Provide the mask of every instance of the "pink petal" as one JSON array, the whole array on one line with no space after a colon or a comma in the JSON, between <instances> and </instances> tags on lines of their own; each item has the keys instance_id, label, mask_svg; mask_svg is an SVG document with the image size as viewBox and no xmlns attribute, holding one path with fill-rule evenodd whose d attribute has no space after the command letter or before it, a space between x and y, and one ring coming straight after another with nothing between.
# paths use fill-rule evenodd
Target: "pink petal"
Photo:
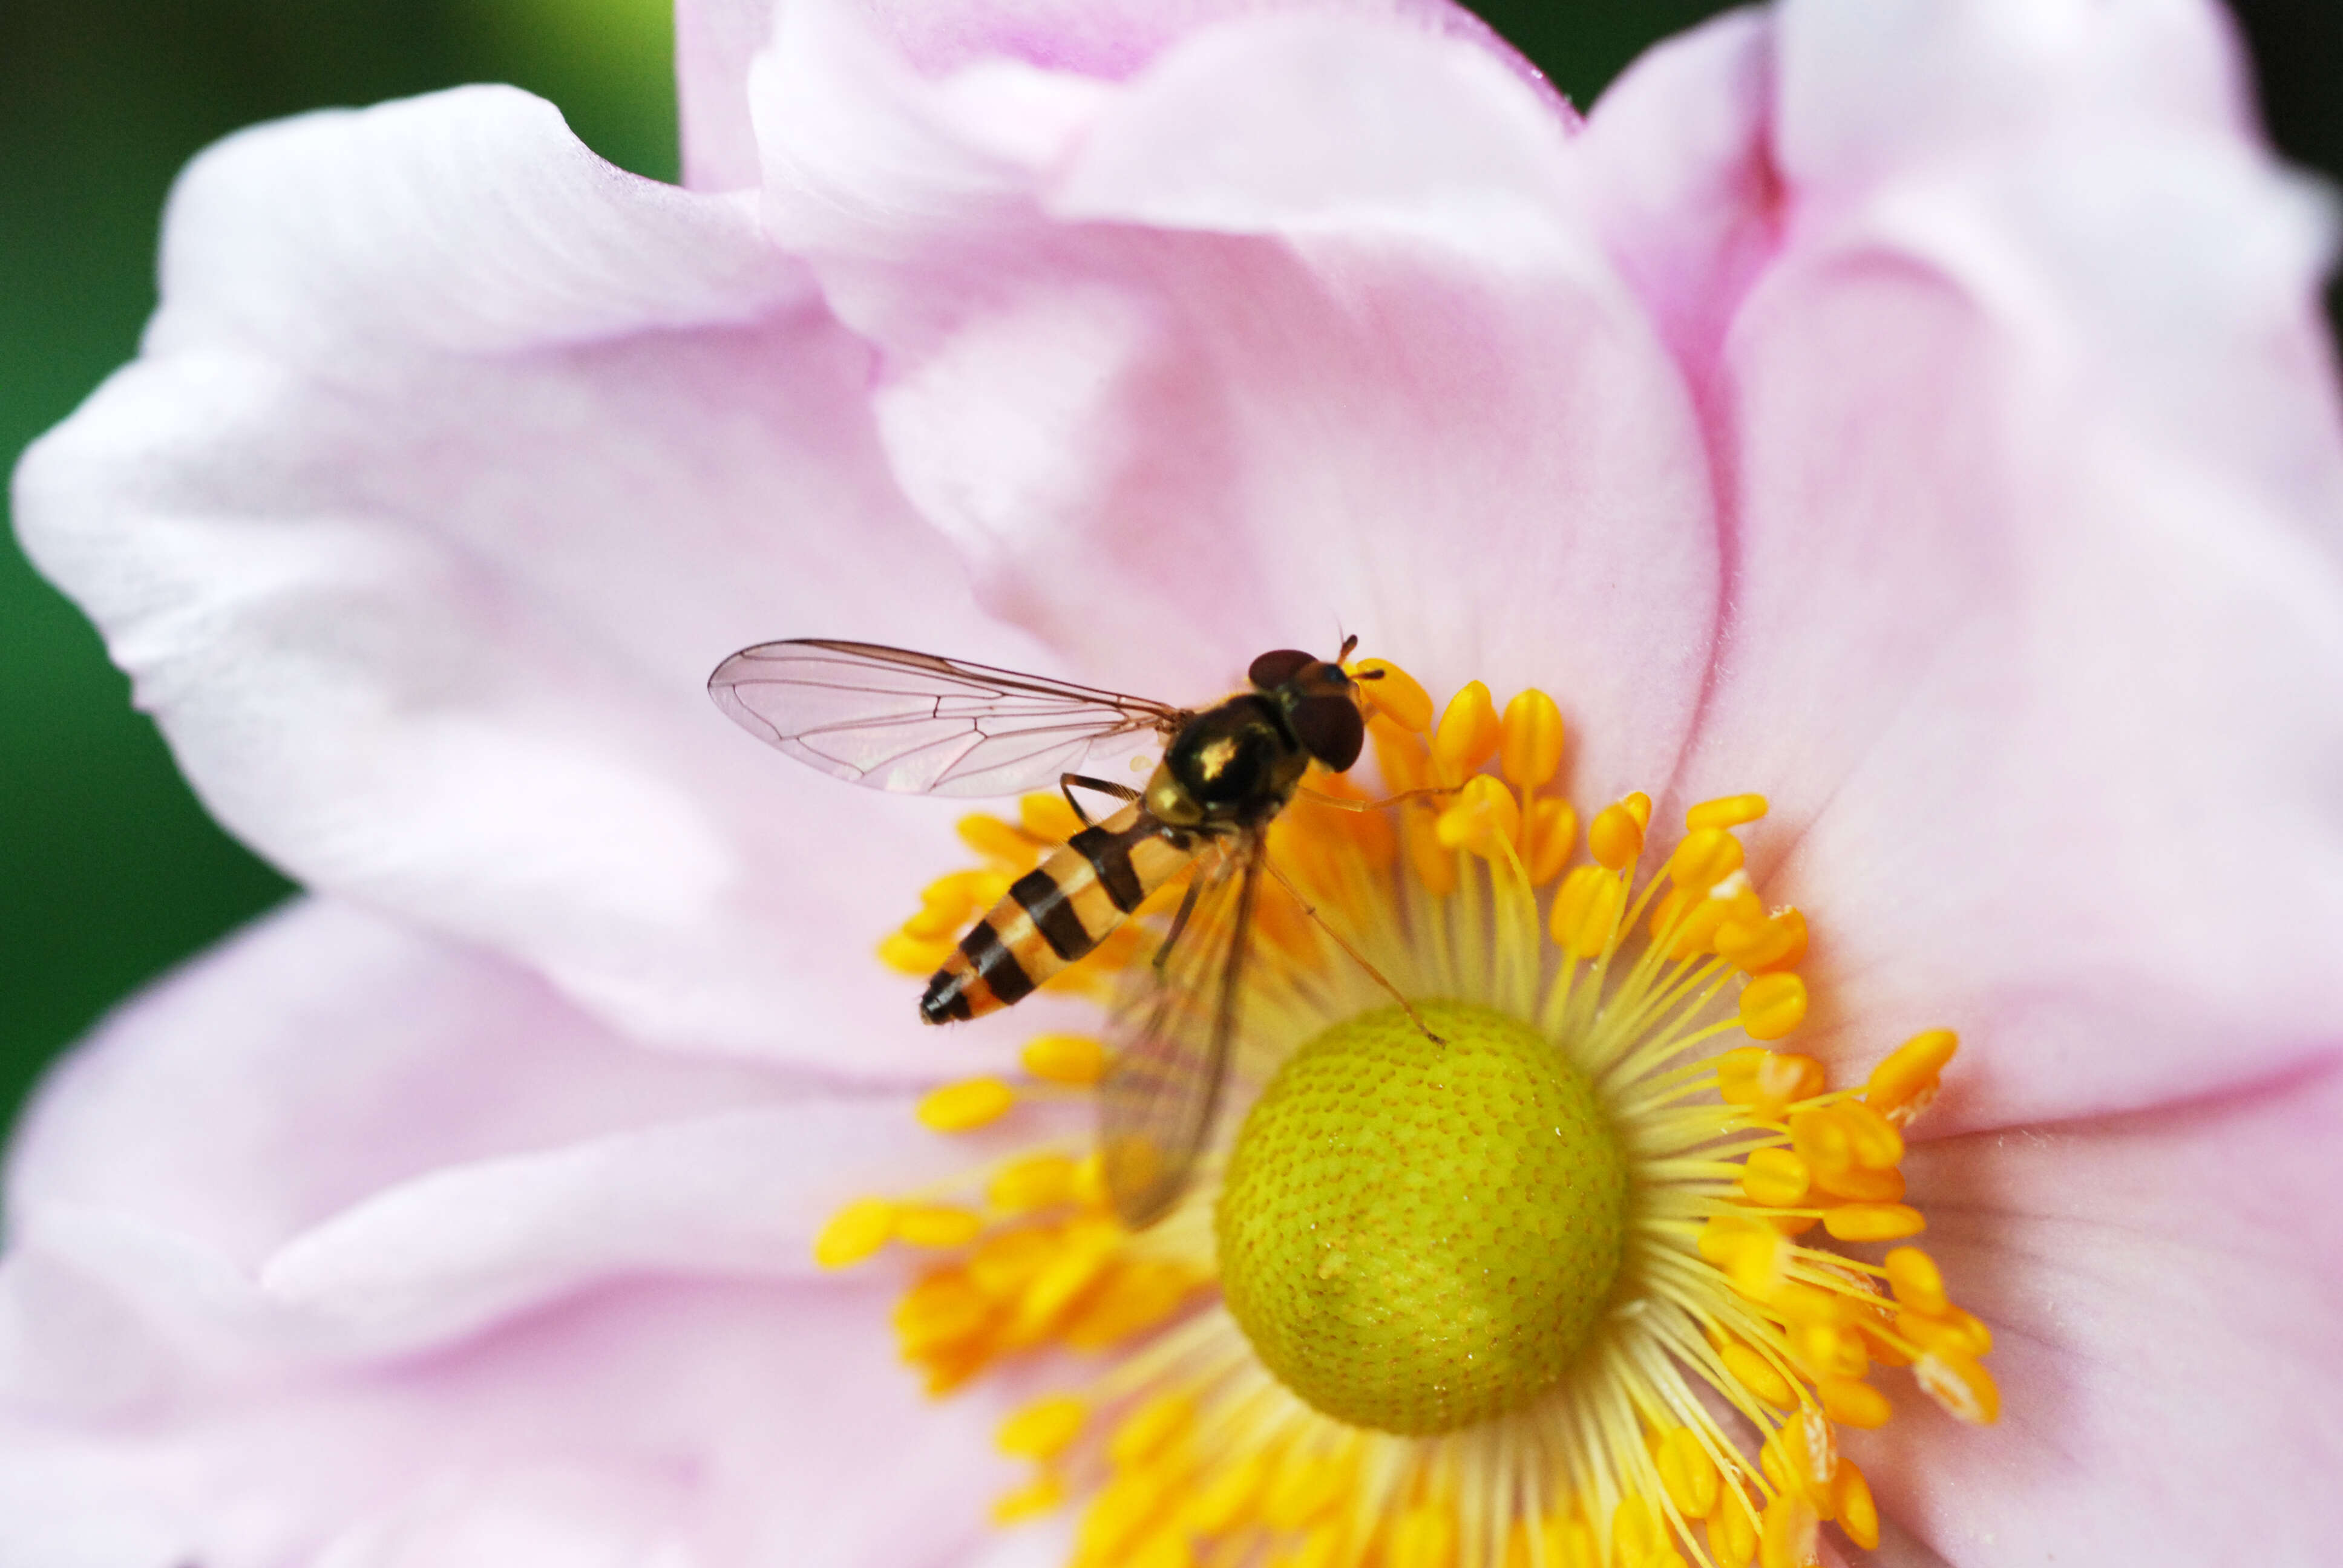
<instances>
[{"instance_id":1,"label":"pink petal","mask_svg":"<svg viewBox=\"0 0 2343 1568\"><path fill-rule=\"evenodd\" d=\"M371 1568L682 1568L783 1561L828 1568L880 1568L966 1560L983 1543L985 1501L1020 1479L986 1441L1001 1411L998 1395L980 1390L943 1405L926 1399L895 1363L881 1287L644 1284L601 1293L447 1354L284 1382L250 1399L171 1412L130 1429L64 1428L0 1413L0 1562L275 1568L288 1562Z\"/></svg>"},{"instance_id":2,"label":"pink petal","mask_svg":"<svg viewBox=\"0 0 2343 1568\"><path fill-rule=\"evenodd\" d=\"M1544 89L1544 77L1469 12L1444 0L889 0L860 8L922 73L937 76L986 60L1013 60L1071 74L1121 80L1185 35L1243 15L1296 9L1393 19L1433 35L1470 39L1503 60L1518 75ZM747 88L751 62L772 33L774 0L678 0L677 57L687 183L702 189L738 189L755 185L759 168Z\"/></svg>"},{"instance_id":3,"label":"pink petal","mask_svg":"<svg viewBox=\"0 0 2343 1568\"><path fill-rule=\"evenodd\" d=\"M2004 1416L1994 1428L1964 1428L1910 1393L1887 1428L1847 1439L1887 1512L1945 1560L1966 1564L2048 1562L2177 1564L2235 1560L2318 1563L2332 1553L2333 1474L2343 1459L2343 1330L2334 1294L2343 1277L2343 1218L2315 1197L2329 1185L2334 1131L2343 1116L2343 1040L2333 1039L2320 1065L2223 1098L2125 1118L1941 1141L1915 1151L1908 1169L1932 1221L1926 1245L1942 1264L1956 1298L1992 1325Z\"/></svg>"},{"instance_id":4,"label":"pink petal","mask_svg":"<svg viewBox=\"0 0 2343 1568\"><path fill-rule=\"evenodd\" d=\"M856 794L765 753L723 722L699 692L709 668L741 644L813 631L916 640L1028 664L1034 651L975 612L950 555L897 498L862 407L870 356L806 298L801 274L764 243L745 204L640 182L592 159L538 100L484 88L248 132L196 162L173 201L163 305L142 357L29 454L16 478L17 516L29 548L96 618L207 806L287 872L522 959L624 1029L662 1040L792 1056L850 1072L914 1072L946 1049L916 1032L910 982L890 982L870 952L931 875L964 861L944 809Z\"/></svg>"},{"instance_id":5,"label":"pink petal","mask_svg":"<svg viewBox=\"0 0 2343 1568\"><path fill-rule=\"evenodd\" d=\"M897 473L915 503L977 562L981 597L1102 679L1183 698L1212 692L1262 647L1332 644L1338 626L1406 663L1440 692L1481 676L1502 689L1556 684L1580 732L1580 782L1598 791L1674 759L1713 619L1715 558L1705 467L1683 383L1601 252L1562 121L1486 51L1400 26L1321 15L1242 20L1195 33L1121 85L995 58L935 81L875 34L820 5L789 13L755 84L772 231L809 261L832 307L885 357L877 415Z\"/></svg>"},{"instance_id":6,"label":"pink petal","mask_svg":"<svg viewBox=\"0 0 2343 1568\"><path fill-rule=\"evenodd\" d=\"M986 1134L947 1140L920 1130L907 1096L830 1099L770 1071L641 1053L575 1010L526 972L334 905L305 904L264 924L126 1010L57 1077L40 1100L14 1159L9 1220L15 1248L0 1271L0 1389L40 1403L97 1411L153 1403L175 1377L238 1381L273 1364L344 1361L450 1342L601 1283L641 1275L771 1280L808 1276L814 1232L844 1201L978 1171L1003 1147L1075 1134L1061 1119L1021 1111Z\"/></svg>"},{"instance_id":7,"label":"pink petal","mask_svg":"<svg viewBox=\"0 0 2343 1568\"><path fill-rule=\"evenodd\" d=\"M1718 377L1734 477L1731 607L1714 695L1677 801L1755 788L1775 804L1755 845L1766 893L1803 906L1815 930L1816 1042L1861 1063L1919 1027L1960 1027L1974 1047L1946 1098L1946 1129L2106 1113L2273 1076L2326 1045L2342 1017L2343 708L2343 447L2316 285L2330 249L2325 211L2237 134L2200 6L2054 7L1939 28L1929 7L1814 5L1784 13L1777 151L1791 205L1783 252L1733 321Z\"/></svg>"}]
</instances>

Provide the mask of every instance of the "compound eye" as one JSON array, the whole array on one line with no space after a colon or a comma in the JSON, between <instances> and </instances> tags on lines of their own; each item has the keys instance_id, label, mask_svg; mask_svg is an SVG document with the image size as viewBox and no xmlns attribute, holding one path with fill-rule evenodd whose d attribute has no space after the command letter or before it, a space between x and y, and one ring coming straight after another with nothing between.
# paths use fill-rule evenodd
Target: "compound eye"
<instances>
[{"instance_id":1,"label":"compound eye","mask_svg":"<svg viewBox=\"0 0 2343 1568\"><path fill-rule=\"evenodd\" d=\"M1259 690L1272 690L1286 684L1305 667L1315 661L1312 655L1294 649L1280 649L1264 653L1252 661L1249 670L1249 680Z\"/></svg>"},{"instance_id":2,"label":"compound eye","mask_svg":"<svg viewBox=\"0 0 2343 1568\"><path fill-rule=\"evenodd\" d=\"M1364 737L1363 722L1357 705L1347 697L1309 697L1293 705L1291 717L1295 733L1309 754L1335 772L1345 771L1355 763L1361 752Z\"/></svg>"}]
</instances>

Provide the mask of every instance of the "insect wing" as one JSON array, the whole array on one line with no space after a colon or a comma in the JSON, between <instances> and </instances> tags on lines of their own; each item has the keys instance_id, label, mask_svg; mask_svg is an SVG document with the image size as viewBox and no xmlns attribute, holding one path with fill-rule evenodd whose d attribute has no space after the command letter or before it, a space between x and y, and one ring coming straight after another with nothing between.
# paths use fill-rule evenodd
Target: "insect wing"
<instances>
[{"instance_id":1,"label":"insect wing","mask_svg":"<svg viewBox=\"0 0 2343 1568\"><path fill-rule=\"evenodd\" d=\"M758 738L831 776L889 791L960 796L1002 795L1056 786L1061 773L1137 749L1176 727L1183 716L1170 706L1117 693L878 645L811 639L774 642L746 648L724 660L709 678L709 691L721 710Z\"/></svg>"},{"instance_id":2,"label":"insect wing","mask_svg":"<svg viewBox=\"0 0 2343 1568\"><path fill-rule=\"evenodd\" d=\"M1235 1034L1263 849L1259 835L1249 835L1201 856L1184 905L1152 961L1138 966L1118 1000L1109 1069L1100 1091L1100 1148L1109 1196L1124 1224L1141 1229L1167 1213L1184 1190L1215 1118Z\"/></svg>"}]
</instances>

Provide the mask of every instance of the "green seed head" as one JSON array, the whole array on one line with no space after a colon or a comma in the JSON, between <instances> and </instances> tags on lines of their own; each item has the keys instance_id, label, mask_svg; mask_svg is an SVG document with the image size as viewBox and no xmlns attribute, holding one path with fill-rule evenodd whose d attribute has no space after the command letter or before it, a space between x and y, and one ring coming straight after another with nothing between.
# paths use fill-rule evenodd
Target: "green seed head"
<instances>
[{"instance_id":1,"label":"green seed head","mask_svg":"<svg viewBox=\"0 0 2343 1568\"><path fill-rule=\"evenodd\" d=\"M1586 1080L1554 1044L1521 1020L1464 1003L1424 1002L1418 1009L1444 1043L1433 1043L1397 1007L1365 1014L1327 1030L1290 1057L1249 1112L1232 1154L1215 1221L1226 1304L1270 1371L1314 1408L1352 1424L1412 1435L1446 1432L1524 1404L1563 1377L1605 1303L1621 1263L1627 1181L1621 1148Z\"/></svg>"}]
</instances>

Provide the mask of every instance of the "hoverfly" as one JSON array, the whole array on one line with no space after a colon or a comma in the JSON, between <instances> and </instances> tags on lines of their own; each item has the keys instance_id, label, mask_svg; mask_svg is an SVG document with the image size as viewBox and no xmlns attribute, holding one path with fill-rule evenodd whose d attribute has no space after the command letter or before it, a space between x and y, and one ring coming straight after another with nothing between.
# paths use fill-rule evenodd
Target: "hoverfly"
<instances>
[{"instance_id":1,"label":"hoverfly","mask_svg":"<svg viewBox=\"0 0 2343 1568\"><path fill-rule=\"evenodd\" d=\"M1097 946L1155 890L1192 866L1194 874L1152 959L1135 968L1113 1010L1109 1071L1101 1087L1101 1145L1110 1196L1121 1220L1135 1230L1161 1217L1178 1198L1212 1130L1235 1033L1269 823L1294 799L1311 761L1347 772L1364 742L1363 692L1342 667L1355 638L1331 662L1294 649L1272 650L1252 661L1249 689L1195 711L1098 689L889 647L824 639L777 640L729 657L711 674L708 689L720 709L758 738L830 776L888 791L975 797L1060 788L1086 826L1020 880L967 934L925 989L920 1012L929 1024L970 1019L1012 1004ZM1143 790L1079 773L1082 764L1159 742L1162 752ZM1123 802L1095 822L1072 793L1078 788Z\"/></svg>"}]
</instances>

